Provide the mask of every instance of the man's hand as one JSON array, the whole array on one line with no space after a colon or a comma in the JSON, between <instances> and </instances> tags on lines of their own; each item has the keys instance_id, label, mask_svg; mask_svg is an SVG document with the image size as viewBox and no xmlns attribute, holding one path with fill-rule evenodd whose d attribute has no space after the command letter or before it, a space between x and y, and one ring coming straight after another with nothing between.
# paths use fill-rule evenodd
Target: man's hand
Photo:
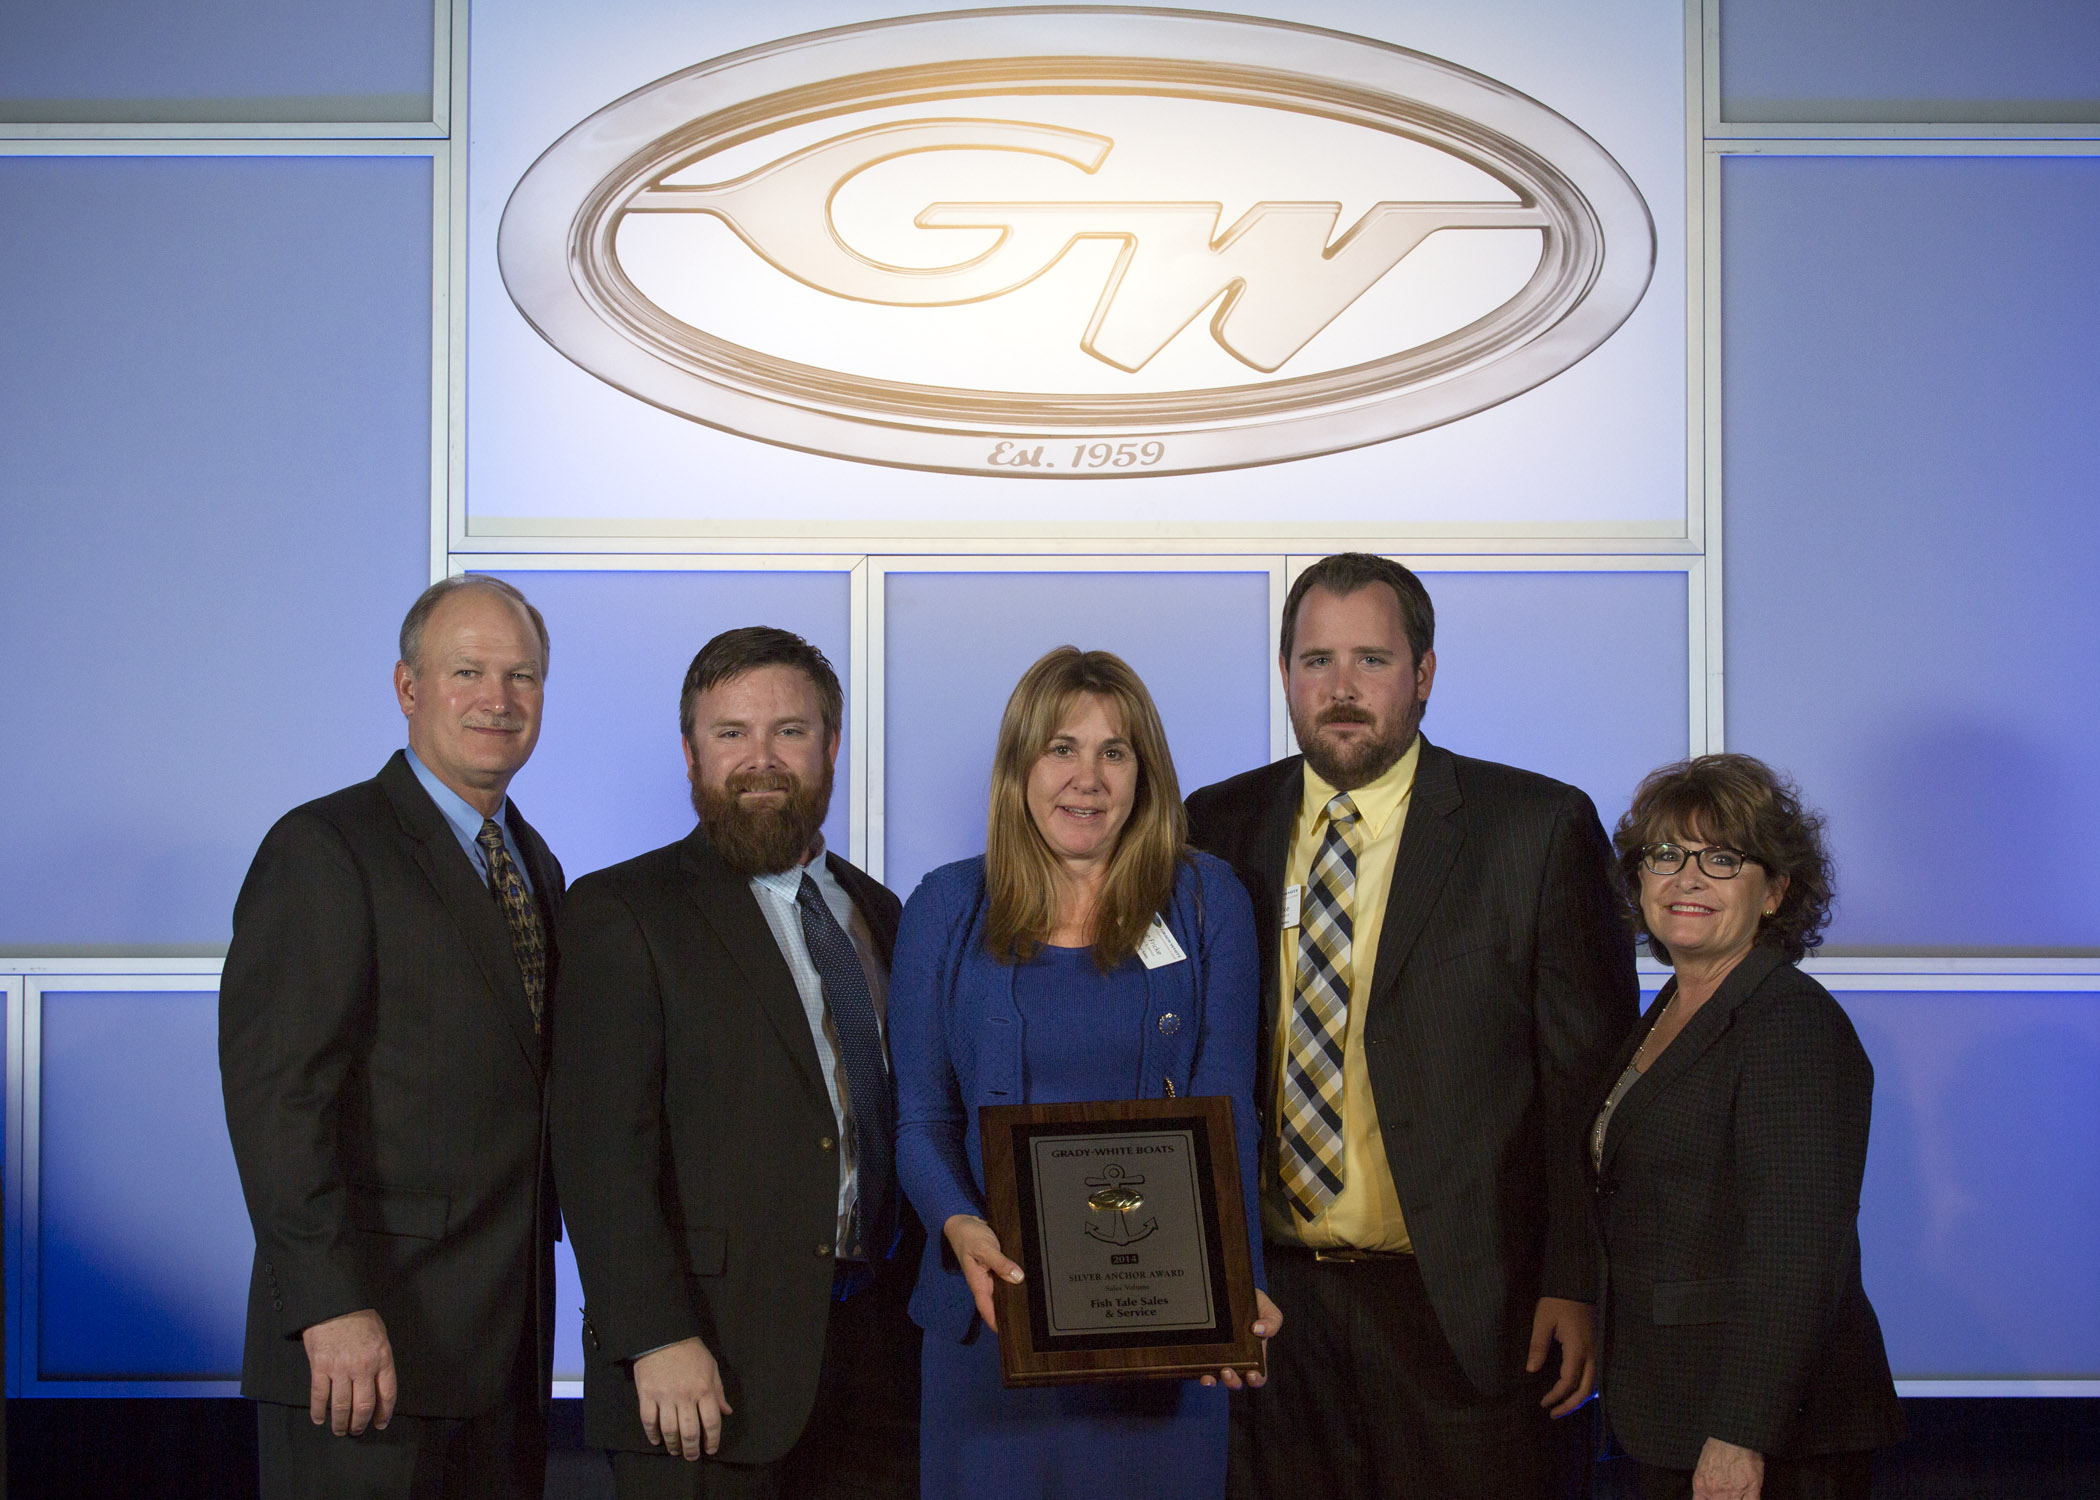
<instances>
[{"instance_id":1,"label":"man's hand","mask_svg":"<svg viewBox=\"0 0 2100 1500\"><path fill-rule=\"evenodd\" d=\"M1760 1500L1765 1464L1761 1453L1709 1436L1703 1446L1693 1477L1693 1500Z\"/></svg>"},{"instance_id":2,"label":"man's hand","mask_svg":"<svg viewBox=\"0 0 2100 1500\"><path fill-rule=\"evenodd\" d=\"M993 1332L997 1332L996 1314L993 1303L994 1277L1018 1284L1024 1277L1023 1269L1002 1253L996 1234L983 1219L973 1215L956 1214L949 1217L944 1226L944 1233L973 1295L979 1315Z\"/></svg>"},{"instance_id":3,"label":"man's hand","mask_svg":"<svg viewBox=\"0 0 2100 1500\"><path fill-rule=\"evenodd\" d=\"M663 1445L670 1456L696 1461L705 1453L711 1455L719 1450L722 1416L732 1410L725 1398L716 1360L697 1336L647 1353L632 1362L641 1423L651 1443Z\"/></svg>"},{"instance_id":4,"label":"man's hand","mask_svg":"<svg viewBox=\"0 0 2100 1500\"><path fill-rule=\"evenodd\" d=\"M1558 1380L1540 1400L1540 1405L1549 1409L1549 1415L1558 1419L1579 1408L1594 1393L1596 1370L1594 1310L1590 1303L1546 1296L1537 1303L1526 1368L1527 1372L1536 1373L1545 1368L1550 1344L1559 1343L1561 1354Z\"/></svg>"},{"instance_id":5,"label":"man's hand","mask_svg":"<svg viewBox=\"0 0 2100 1500\"><path fill-rule=\"evenodd\" d=\"M1255 1293L1256 1303L1256 1317L1251 1330L1263 1342L1265 1359L1267 1340L1281 1330L1283 1316L1264 1290L1257 1288ZM1228 1367L1221 1369L1217 1376L1204 1375L1199 1378L1203 1386L1214 1386L1221 1383L1233 1391L1248 1387L1258 1388L1266 1383L1266 1374L1261 1371L1250 1371L1243 1377L1239 1371Z\"/></svg>"},{"instance_id":6,"label":"man's hand","mask_svg":"<svg viewBox=\"0 0 2100 1500\"><path fill-rule=\"evenodd\" d=\"M304 1328L301 1336L310 1365L310 1418L315 1425L328 1424L335 1435L361 1435L371 1424L381 1431L388 1426L398 1394L394 1361L385 1325L375 1309L363 1309Z\"/></svg>"}]
</instances>

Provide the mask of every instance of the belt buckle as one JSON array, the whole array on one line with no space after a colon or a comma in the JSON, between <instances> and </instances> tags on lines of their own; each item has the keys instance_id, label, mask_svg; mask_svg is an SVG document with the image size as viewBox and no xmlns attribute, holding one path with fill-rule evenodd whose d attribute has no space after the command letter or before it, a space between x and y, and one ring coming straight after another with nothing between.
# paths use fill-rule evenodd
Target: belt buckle
<instances>
[{"instance_id":1,"label":"belt buckle","mask_svg":"<svg viewBox=\"0 0 2100 1500\"><path fill-rule=\"evenodd\" d=\"M1371 1253L1357 1249L1342 1247L1336 1248L1315 1248L1313 1252L1316 1262L1337 1263L1360 1263L1372 1258Z\"/></svg>"}]
</instances>

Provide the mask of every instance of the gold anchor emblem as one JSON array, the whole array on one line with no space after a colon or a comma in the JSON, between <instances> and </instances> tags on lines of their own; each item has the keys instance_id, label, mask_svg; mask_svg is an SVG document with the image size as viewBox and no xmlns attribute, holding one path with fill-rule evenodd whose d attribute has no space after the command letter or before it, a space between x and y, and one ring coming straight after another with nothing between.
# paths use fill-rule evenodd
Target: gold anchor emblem
<instances>
[{"instance_id":1,"label":"gold anchor emblem","mask_svg":"<svg viewBox=\"0 0 2100 1500\"><path fill-rule=\"evenodd\" d=\"M1146 1198L1136 1189L1147 1180L1141 1175L1130 1175L1120 1163L1110 1163L1101 1176L1085 1178L1085 1185L1093 1190L1087 1200L1088 1209L1097 1214L1114 1215L1105 1226L1090 1219L1085 1226L1085 1235L1102 1243L1118 1246L1133 1244L1149 1236L1158 1229L1157 1217L1149 1218L1140 1225L1133 1226L1129 1215L1143 1207Z\"/></svg>"}]
</instances>

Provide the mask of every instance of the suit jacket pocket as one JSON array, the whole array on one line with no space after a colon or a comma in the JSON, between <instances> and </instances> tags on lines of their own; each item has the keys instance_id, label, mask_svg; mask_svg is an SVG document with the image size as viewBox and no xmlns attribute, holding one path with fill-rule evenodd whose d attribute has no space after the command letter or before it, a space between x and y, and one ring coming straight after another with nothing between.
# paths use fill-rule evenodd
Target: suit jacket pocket
<instances>
[{"instance_id":1,"label":"suit jacket pocket","mask_svg":"<svg viewBox=\"0 0 2100 1500\"><path fill-rule=\"evenodd\" d=\"M352 1184L347 1187L347 1221L352 1228L372 1233L434 1240L442 1237L447 1227L450 1198L445 1194L405 1188Z\"/></svg>"},{"instance_id":2,"label":"suit jacket pocket","mask_svg":"<svg viewBox=\"0 0 2100 1500\"><path fill-rule=\"evenodd\" d=\"M1411 985L1459 994L1483 994L1521 998L1529 989L1514 967L1506 941L1491 932L1468 932L1449 938L1426 939L1408 958L1405 971Z\"/></svg>"},{"instance_id":3,"label":"suit jacket pocket","mask_svg":"<svg viewBox=\"0 0 2100 1500\"><path fill-rule=\"evenodd\" d=\"M1653 1324L1669 1326L1719 1323L1726 1320L1733 1287L1730 1279L1721 1279L1658 1283L1653 1286L1652 1318Z\"/></svg>"},{"instance_id":4,"label":"suit jacket pocket","mask_svg":"<svg viewBox=\"0 0 2100 1500\"><path fill-rule=\"evenodd\" d=\"M690 1228L685 1232L692 1273L697 1276L721 1276L726 1267L726 1234L721 1230L705 1228Z\"/></svg>"}]
</instances>

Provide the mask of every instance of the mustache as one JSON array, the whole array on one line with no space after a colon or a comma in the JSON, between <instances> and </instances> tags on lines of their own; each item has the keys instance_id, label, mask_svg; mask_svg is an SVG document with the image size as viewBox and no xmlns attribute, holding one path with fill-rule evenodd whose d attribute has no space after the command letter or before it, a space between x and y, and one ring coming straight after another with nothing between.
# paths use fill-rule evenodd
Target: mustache
<instances>
[{"instance_id":1,"label":"mustache","mask_svg":"<svg viewBox=\"0 0 2100 1500\"><path fill-rule=\"evenodd\" d=\"M775 791L793 793L800 789L800 781L792 774L785 771L747 771L732 774L724 780L724 790L733 795L749 792L762 792Z\"/></svg>"},{"instance_id":2,"label":"mustache","mask_svg":"<svg viewBox=\"0 0 2100 1500\"><path fill-rule=\"evenodd\" d=\"M1353 705L1336 705L1321 712L1315 720L1316 727L1332 724L1351 723L1371 725L1376 723L1375 716L1368 711Z\"/></svg>"},{"instance_id":3,"label":"mustache","mask_svg":"<svg viewBox=\"0 0 2100 1500\"><path fill-rule=\"evenodd\" d=\"M486 714L468 717L462 721L462 727L473 729L491 729L514 732L522 731L525 727L525 721L517 716L497 714L491 715Z\"/></svg>"}]
</instances>

